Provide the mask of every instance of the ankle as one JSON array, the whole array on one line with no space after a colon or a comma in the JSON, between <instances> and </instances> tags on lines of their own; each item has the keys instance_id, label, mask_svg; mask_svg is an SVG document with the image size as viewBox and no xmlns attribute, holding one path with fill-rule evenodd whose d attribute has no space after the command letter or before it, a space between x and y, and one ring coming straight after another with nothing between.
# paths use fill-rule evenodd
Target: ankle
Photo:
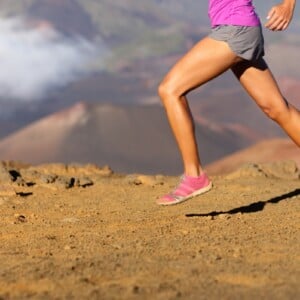
<instances>
[{"instance_id":1,"label":"ankle","mask_svg":"<svg viewBox=\"0 0 300 300\"><path fill-rule=\"evenodd\" d=\"M202 176L204 172L202 168L199 166L198 168L194 168L186 169L184 173L185 176L192 177L196 178Z\"/></svg>"}]
</instances>

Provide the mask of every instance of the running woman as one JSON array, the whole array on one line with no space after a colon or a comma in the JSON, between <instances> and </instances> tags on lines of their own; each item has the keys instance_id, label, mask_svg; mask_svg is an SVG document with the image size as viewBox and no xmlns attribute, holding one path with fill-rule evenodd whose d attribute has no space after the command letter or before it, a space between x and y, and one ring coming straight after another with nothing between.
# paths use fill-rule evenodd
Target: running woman
<instances>
[{"instance_id":1,"label":"running woman","mask_svg":"<svg viewBox=\"0 0 300 300\"><path fill-rule=\"evenodd\" d=\"M157 200L158 205L171 205L179 203L208 191L212 188L212 183L202 168L195 136L195 128L193 118L186 97L187 93L218 76L230 68L243 87L268 117L278 123L291 139L300 147L300 112L286 101L264 59L264 42L262 32L261 23L255 11L252 0L209 0L209 15L212 29L210 34L199 42L185 55L176 63L161 83L158 90L182 157L184 168L184 173L177 187L172 191ZM268 14L265 27L273 31L281 31L286 29L291 21L297 0L284 0L279 4L272 7Z\"/></svg>"}]
</instances>

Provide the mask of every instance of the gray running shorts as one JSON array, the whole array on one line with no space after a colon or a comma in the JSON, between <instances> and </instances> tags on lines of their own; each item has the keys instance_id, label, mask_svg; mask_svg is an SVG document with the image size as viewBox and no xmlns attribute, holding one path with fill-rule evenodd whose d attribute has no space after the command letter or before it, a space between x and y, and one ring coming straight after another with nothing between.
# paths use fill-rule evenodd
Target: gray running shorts
<instances>
[{"instance_id":1,"label":"gray running shorts","mask_svg":"<svg viewBox=\"0 0 300 300\"><path fill-rule=\"evenodd\" d=\"M223 25L219 25L221 26L214 27L209 35L213 39L227 42L232 51L240 57L246 60L253 61L257 60L264 56L264 40L261 26L245 26Z\"/></svg>"}]
</instances>

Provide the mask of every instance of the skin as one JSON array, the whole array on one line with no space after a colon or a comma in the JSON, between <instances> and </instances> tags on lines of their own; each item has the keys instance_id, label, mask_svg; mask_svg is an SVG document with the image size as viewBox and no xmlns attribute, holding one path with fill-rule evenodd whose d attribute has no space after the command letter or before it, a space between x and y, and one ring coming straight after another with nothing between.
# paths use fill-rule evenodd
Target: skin
<instances>
[{"instance_id":1,"label":"skin","mask_svg":"<svg viewBox=\"0 0 300 300\"><path fill-rule=\"evenodd\" d=\"M279 31L287 29L287 28L291 21L293 16L294 9L296 4L296 0L285 0L280 4L273 7L272 7L267 16L268 21L265 25L265 27L273 31Z\"/></svg>"},{"instance_id":2,"label":"skin","mask_svg":"<svg viewBox=\"0 0 300 300\"><path fill-rule=\"evenodd\" d=\"M185 174L191 176L197 176L201 175L203 171L199 155L197 143L195 137L195 128L193 119L186 96L188 92L198 87L223 73L229 69L231 69L241 84L258 105L265 113L268 117L278 123L297 145L300 147L300 112L294 107L288 103L281 93L279 88L271 72L263 59L256 62L249 62L242 59L232 52L226 42L219 41L206 37L195 45L192 49L177 62L163 80L159 87L158 91L166 111L169 122L177 142L182 157ZM296 0L286 0L271 9L267 18L266 28L275 31L285 30L291 21L295 5Z\"/></svg>"}]
</instances>

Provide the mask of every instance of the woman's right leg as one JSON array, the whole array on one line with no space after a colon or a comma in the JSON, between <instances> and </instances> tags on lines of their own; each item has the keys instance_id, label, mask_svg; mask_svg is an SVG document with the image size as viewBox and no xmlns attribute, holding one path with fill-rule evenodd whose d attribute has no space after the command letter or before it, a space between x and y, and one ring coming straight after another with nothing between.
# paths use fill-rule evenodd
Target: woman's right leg
<instances>
[{"instance_id":1,"label":"woman's right leg","mask_svg":"<svg viewBox=\"0 0 300 300\"><path fill-rule=\"evenodd\" d=\"M166 111L169 121L179 147L183 161L185 174L191 176L199 176L202 172L194 130L194 124L187 100L185 96L187 92L201 85L219 75L241 60L229 47L227 43L215 40L207 37L194 46L183 58L179 60L163 80L159 87L159 93Z\"/></svg>"}]
</instances>

